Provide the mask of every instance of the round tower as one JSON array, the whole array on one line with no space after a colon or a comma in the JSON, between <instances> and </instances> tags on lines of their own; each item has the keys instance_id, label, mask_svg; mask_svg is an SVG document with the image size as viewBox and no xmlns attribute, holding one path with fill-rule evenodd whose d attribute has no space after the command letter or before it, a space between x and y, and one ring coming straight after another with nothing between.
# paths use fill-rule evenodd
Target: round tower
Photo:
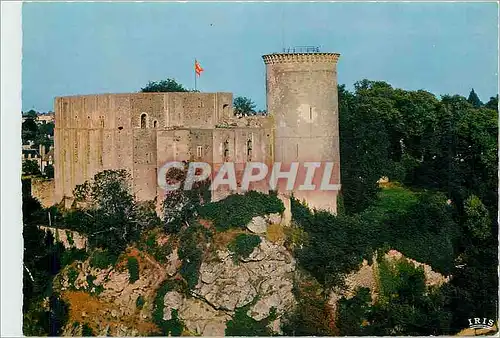
<instances>
[{"instance_id":1,"label":"round tower","mask_svg":"<svg viewBox=\"0 0 500 338\"><path fill-rule=\"evenodd\" d=\"M283 53L270 54L263 56L266 67L267 111L274 120L274 161L287 165L294 162L320 162L323 169L329 163L333 163L332 175L328 183L340 186L340 166L338 122L337 62L340 54L334 53L320 53L317 48L287 50ZM337 190L320 191L318 184L313 191L300 191L297 187L301 184L300 179L305 176L299 169L298 182L294 187L293 193L296 198L306 201L310 208L323 209L336 213Z\"/></svg>"}]
</instances>

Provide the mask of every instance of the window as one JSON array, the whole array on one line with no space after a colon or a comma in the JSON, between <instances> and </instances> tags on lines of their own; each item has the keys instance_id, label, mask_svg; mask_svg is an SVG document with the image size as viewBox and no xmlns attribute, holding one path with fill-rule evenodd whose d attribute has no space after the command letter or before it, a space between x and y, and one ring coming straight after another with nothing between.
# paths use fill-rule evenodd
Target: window
<instances>
[{"instance_id":1,"label":"window","mask_svg":"<svg viewBox=\"0 0 500 338\"><path fill-rule=\"evenodd\" d=\"M145 129L146 127L147 120L147 116L144 112L141 116L140 121L141 129Z\"/></svg>"},{"instance_id":2,"label":"window","mask_svg":"<svg viewBox=\"0 0 500 338\"><path fill-rule=\"evenodd\" d=\"M203 147L201 146L197 146L197 156L198 158L202 158L203 154Z\"/></svg>"},{"instance_id":3,"label":"window","mask_svg":"<svg viewBox=\"0 0 500 338\"><path fill-rule=\"evenodd\" d=\"M153 123L153 127L156 128L157 128L158 122L155 120Z\"/></svg>"},{"instance_id":4,"label":"window","mask_svg":"<svg viewBox=\"0 0 500 338\"><path fill-rule=\"evenodd\" d=\"M229 140L227 140L224 142L223 149L223 153L224 161L228 161L227 160L229 156Z\"/></svg>"},{"instance_id":5,"label":"window","mask_svg":"<svg viewBox=\"0 0 500 338\"><path fill-rule=\"evenodd\" d=\"M310 107L309 112L309 116L312 121L312 107Z\"/></svg>"},{"instance_id":6,"label":"window","mask_svg":"<svg viewBox=\"0 0 500 338\"><path fill-rule=\"evenodd\" d=\"M247 161L251 161L252 159L252 139L248 139L247 144Z\"/></svg>"}]
</instances>

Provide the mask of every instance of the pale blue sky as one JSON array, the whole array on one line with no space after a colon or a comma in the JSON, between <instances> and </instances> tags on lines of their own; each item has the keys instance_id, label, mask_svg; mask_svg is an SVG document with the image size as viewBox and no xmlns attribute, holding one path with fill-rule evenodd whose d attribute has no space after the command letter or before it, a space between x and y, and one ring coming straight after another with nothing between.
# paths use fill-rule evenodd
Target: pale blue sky
<instances>
[{"instance_id":1,"label":"pale blue sky","mask_svg":"<svg viewBox=\"0 0 500 338\"><path fill-rule=\"evenodd\" d=\"M484 102L498 92L498 9L495 3L174 3L23 3L23 110L34 108L41 111L53 110L53 97L67 95L137 91L150 80L173 78L187 87L194 88L193 62L196 57L205 70L198 82L198 89L209 92L227 91L252 98L260 108L265 108L265 70L261 55L281 51L283 46L318 45L323 52L341 52L338 68L338 81L352 88L353 83L361 79L384 80L399 88L428 90L439 96L443 94L459 94L467 96L472 86Z\"/></svg>"}]
</instances>

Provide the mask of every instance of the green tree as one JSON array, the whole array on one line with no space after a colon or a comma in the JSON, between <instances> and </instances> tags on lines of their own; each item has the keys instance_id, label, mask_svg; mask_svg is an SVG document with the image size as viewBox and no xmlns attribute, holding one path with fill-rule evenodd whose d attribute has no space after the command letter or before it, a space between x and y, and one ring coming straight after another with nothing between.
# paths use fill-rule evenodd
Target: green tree
<instances>
[{"instance_id":1,"label":"green tree","mask_svg":"<svg viewBox=\"0 0 500 338\"><path fill-rule=\"evenodd\" d=\"M467 100L470 104L476 108L478 108L482 106L483 104L476 93L475 92L473 88L472 88L470 92Z\"/></svg>"},{"instance_id":2,"label":"green tree","mask_svg":"<svg viewBox=\"0 0 500 338\"><path fill-rule=\"evenodd\" d=\"M488 238L491 234L491 222L488 211L481 201L476 195L471 195L465 202L465 216L466 214L465 224L467 231L475 238L481 240Z\"/></svg>"},{"instance_id":3,"label":"green tree","mask_svg":"<svg viewBox=\"0 0 500 338\"><path fill-rule=\"evenodd\" d=\"M489 101L485 104L485 107L489 109L497 110L498 112L498 95L494 96L496 97L490 97Z\"/></svg>"},{"instance_id":4,"label":"green tree","mask_svg":"<svg viewBox=\"0 0 500 338\"><path fill-rule=\"evenodd\" d=\"M30 119L36 119L38 114L37 113L35 110L32 109L28 111L23 114L23 116L24 116Z\"/></svg>"},{"instance_id":5,"label":"green tree","mask_svg":"<svg viewBox=\"0 0 500 338\"><path fill-rule=\"evenodd\" d=\"M173 79L169 78L165 80L149 82L144 88L141 88L141 92L186 92L190 91L188 90L178 83Z\"/></svg>"},{"instance_id":6,"label":"green tree","mask_svg":"<svg viewBox=\"0 0 500 338\"><path fill-rule=\"evenodd\" d=\"M73 194L77 202L84 202L83 210L73 210L64 217L65 226L86 233L91 247L98 247L109 250L112 255L119 255L128 244L138 239L141 232L152 223L157 222L156 216L146 212L135 203L131 190L130 175L126 170L106 170L96 174L92 180L76 187Z\"/></svg>"},{"instance_id":7,"label":"green tree","mask_svg":"<svg viewBox=\"0 0 500 338\"><path fill-rule=\"evenodd\" d=\"M22 124L22 140L23 144L27 144L29 140L30 141L35 141L39 134L38 126L34 119L30 118L27 118Z\"/></svg>"},{"instance_id":8,"label":"green tree","mask_svg":"<svg viewBox=\"0 0 500 338\"><path fill-rule=\"evenodd\" d=\"M40 134L54 136L54 130L55 126L53 122L49 122L47 123L42 123L38 125L38 129Z\"/></svg>"},{"instance_id":9,"label":"green tree","mask_svg":"<svg viewBox=\"0 0 500 338\"><path fill-rule=\"evenodd\" d=\"M36 161L30 160L25 160L22 164L22 174L27 176L34 175L32 176L37 176L41 175L41 173L38 165Z\"/></svg>"},{"instance_id":10,"label":"green tree","mask_svg":"<svg viewBox=\"0 0 500 338\"><path fill-rule=\"evenodd\" d=\"M235 98L233 102L234 112L235 115L239 114L242 115L255 115L255 110L256 106L254 102L250 99L246 97L243 97L239 96Z\"/></svg>"},{"instance_id":11,"label":"green tree","mask_svg":"<svg viewBox=\"0 0 500 338\"><path fill-rule=\"evenodd\" d=\"M51 179L54 178L54 166L50 164L44 168L44 174L47 178Z\"/></svg>"},{"instance_id":12,"label":"green tree","mask_svg":"<svg viewBox=\"0 0 500 338\"><path fill-rule=\"evenodd\" d=\"M344 86L339 86L339 115L340 165L342 181L342 193L345 209L347 213L361 212L375 201L379 190L377 182L381 177L387 175L389 164L389 138L383 120L374 113L372 98L360 93L353 94L346 90Z\"/></svg>"}]
</instances>

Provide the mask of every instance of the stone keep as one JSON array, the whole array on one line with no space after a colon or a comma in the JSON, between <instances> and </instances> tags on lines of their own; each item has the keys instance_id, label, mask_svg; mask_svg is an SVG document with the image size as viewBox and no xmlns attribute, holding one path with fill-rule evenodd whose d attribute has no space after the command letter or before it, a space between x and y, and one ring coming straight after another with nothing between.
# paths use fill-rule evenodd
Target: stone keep
<instances>
[{"instance_id":1,"label":"stone keep","mask_svg":"<svg viewBox=\"0 0 500 338\"><path fill-rule=\"evenodd\" d=\"M336 67L339 54L335 53L284 53L264 55L263 58L266 65L266 80L267 106L268 112L274 121L274 161L286 164L293 162L334 162L332 178L329 183L340 184L340 168L338 114L337 72ZM331 191L294 191L295 197L306 201L311 208L324 209L336 213L337 191Z\"/></svg>"},{"instance_id":2,"label":"stone keep","mask_svg":"<svg viewBox=\"0 0 500 338\"><path fill-rule=\"evenodd\" d=\"M127 169L132 177L134 194L140 200L154 200L161 204L162 196L157 181L158 170L168 161L201 161L210 163L215 170L225 162L234 162L237 168L248 162L263 162L270 166L276 161L280 162L331 161L336 164L331 182L339 184L338 108L337 95L336 64L339 54L327 53L292 53L263 55L267 68L267 108L270 115L240 118L234 117L232 106L233 97L231 93L137 93L88 95L57 97L54 102L55 114L55 186L52 204L63 201L71 203L73 189L103 170ZM309 206L336 212L336 192L295 192L296 197L306 200ZM227 196L230 191L219 191L212 197L217 200ZM267 191L267 187L256 184L251 189ZM285 206L289 206L289 194L282 194Z\"/></svg>"}]
</instances>

